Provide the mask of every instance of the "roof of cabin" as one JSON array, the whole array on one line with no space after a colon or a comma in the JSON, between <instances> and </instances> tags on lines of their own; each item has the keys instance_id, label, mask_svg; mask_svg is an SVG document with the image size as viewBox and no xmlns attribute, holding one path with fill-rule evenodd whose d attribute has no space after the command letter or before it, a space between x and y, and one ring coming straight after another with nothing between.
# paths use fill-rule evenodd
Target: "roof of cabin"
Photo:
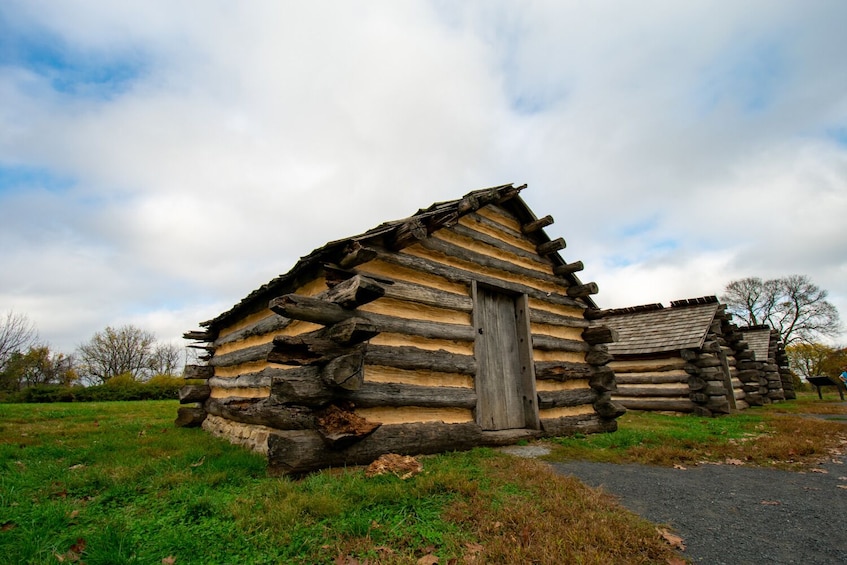
<instances>
[{"instance_id":1,"label":"roof of cabin","mask_svg":"<svg viewBox=\"0 0 847 565\"><path fill-rule=\"evenodd\" d=\"M319 267L327 263L333 263L360 245L390 241L400 230L405 229L412 223L425 226L430 234L440 229L454 225L459 218L491 204L498 204L515 214L523 224L538 219L519 195L526 185L516 187L512 184L498 186L471 191L458 199L435 203L426 208L420 209L410 217L383 223L361 234L330 242L300 258L291 270L273 279L252 292L230 309L214 318L199 324L213 332L236 320L241 314L260 304L264 307L272 299L287 292L291 292ZM576 274L568 274L563 277L571 284L582 284ZM542 242L551 241L542 228L534 234ZM566 264L557 252L548 256L557 265ZM598 307L589 296L581 299L591 308Z\"/></svg>"},{"instance_id":2,"label":"roof of cabin","mask_svg":"<svg viewBox=\"0 0 847 565\"><path fill-rule=\"evenodd\" d=\"M615 355L636 355L676 351L684 349L696 349L702 347L720 305L714 296L693 299L674 301L669 309L660 304L651 304L619 309L609 310L602 322L616 331L619 339L608 345L610 352Z\"/></svg>"},{"instance_id":3,"label":"roof of cabin","mask_svg":"<svg viewBox=\"0 0 847 565\"><path fill-rule=\"evenodd\" d=\"M768 359L772 334L770 326L762 325L757 326L738 328L743 332L744 340L748 345L749 349L753 351L757 360L763 361Z\"/></svg>"}]
</instances>

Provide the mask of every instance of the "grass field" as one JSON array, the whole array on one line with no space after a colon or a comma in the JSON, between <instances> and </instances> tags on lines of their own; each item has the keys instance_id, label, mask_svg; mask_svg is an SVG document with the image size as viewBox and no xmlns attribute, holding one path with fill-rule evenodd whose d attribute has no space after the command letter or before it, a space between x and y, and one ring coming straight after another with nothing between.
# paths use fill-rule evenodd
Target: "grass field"
<instances>
[{"instance_id":1,"label":"grass field","mask_svg":"<svg viewBox=\"0 0 847 565\"><path fill-rule=\"evenodd\" d=\"M177 405L174 401L69 404L0 405L0 563L156 563L360 563L668 563L677 558L652 525L619 507L613 499L572 479L555 475L542 462L515 458L487 449L421 458L425 471L404 481L392 475L367 478L362 468L328 470L297 481L266 476L265 459L197 430L172 427ZM661 464L732 458L751 464L807 466L844 445L843 424L803 418L796 413L825 412L847 414L844 403L822 402L808 395L798 401L715 419L638 414L625 414L616 433L553 441L555 459L578 457L614 461L631 460Z\"/></svg>"}]
</instances>

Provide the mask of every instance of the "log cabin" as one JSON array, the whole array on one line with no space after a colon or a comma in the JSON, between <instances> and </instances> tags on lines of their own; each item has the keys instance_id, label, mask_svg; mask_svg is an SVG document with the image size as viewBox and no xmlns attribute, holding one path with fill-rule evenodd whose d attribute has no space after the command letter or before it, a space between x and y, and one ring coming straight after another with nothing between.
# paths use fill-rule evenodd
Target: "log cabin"
<instances>
[{"instance_id":1,"label":"log cabin","mask_svg":"<svg viewBox=\"0 0 847 565\"><path fill-rule=\"evenodd\" d=\"M470 192L457 200L436 203L404 219L385 223L359 235L329 243L299 260L291 270L250 293L234 307L183 336L203 351L205 364L187 366L176 425L196 426L267 455L271 472L296 475L331 466L366 464L386 453L414 455L509 444L536 437L614 431L623 409L610 400L614 382L607 345L615 334L603 324L593 297L598 285L579 281L582 261L564 262L559 252L566 247L563 238L550 239L544 228L554 223L550 215L538 219L519 195L525 186L504 185Z\"/></svg>"},{"instance_id":2,"label":"log cabin","mask_svg":"<svg viewBox=\"0 0 847 565\"><path fill-rule=\"evenodd\" d=\"M614 402L628 409L692 413L710 416L747 408L751 404L761 404L760 384L756 373L755 389L746 385L738 368L739 360L753 356L738 330L715 296L673 301L669 309L658 303L604 311L603 323L617 333L617 340L607 346L614 359L607 365L614 371L617 386L611 397Z\"/></svg>"},{"instance_id":3,"label":"log cabin","mask_svg":"<svg viewBox=\"0 0 847 565\"><path fill-rule=\"evenodd\" d=\"M772 402L796 398L792 377L789 367L788 357L778 331L767 325L758 325L739 328L754 355L748 363L750 370L760 371L760 379L767 390L766 395L766 402Z\"/></svg>"}]
</instances>

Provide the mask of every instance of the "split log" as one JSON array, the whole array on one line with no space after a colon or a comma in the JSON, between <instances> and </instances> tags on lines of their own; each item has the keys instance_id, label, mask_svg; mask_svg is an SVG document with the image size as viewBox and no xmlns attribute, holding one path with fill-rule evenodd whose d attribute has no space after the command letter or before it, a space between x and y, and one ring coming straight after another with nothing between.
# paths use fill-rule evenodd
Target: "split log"
<instances>
[{"instance_id":1,"label":"split log","mask_svg":"<svg viewBox=\"0 0 847 565\"><path fill-rule=\"evenodd\" d=\"M582 341L573 340L538 334L535 334L532 338L532 345L534 349L549 351L580 352L587 352L589 349L589 345Z\"/></svg>"},{"instance_id":2,"label":"split log","mask_svg":"<svg viewBox=\"0 0 847 565\"><path fill-rule=\"evenodd\" d=\"M585 329L582 333L583 339L588 343L593 345L607 343L615 342L618 338L617 332L613 329L607 326L595 326Z\"/></svg>"},{"instance_id":3,"label":"split log","mask_svg":"<svg viewBox=\"0 0 847 565\"><path fill-rule=\"evenodd\" d=\"M539 409L547 409L551 408L581 406L587 404L593 404L598 397L598 393L594 390L590 388L578 389L558 391L537 391Z\"/></svg>"},{"instance_id":4,"label":"split log","mask_svg":"<svg viewBox=\"0 0 847 565\"><path fill-rule=\"evenodd\" d=\"M214 367L227 367L247 363L267 360L269 354L273 349L273 343L266 343L254 346L246 347L221 355L217 355L210 359L209 364Z\"/></svg>"},{"instance_id":5,"label":"split log","mask_svg":"<svg viewBox=\"0 0 847 565\"><path fill-rule=\"evenodd\" d=\"M417 218L412 218L396 227L388 245L394 251L398 251L403 248L426 239L429 235L426 226Z\"/></svg>"},{"instance_id":6,"label":"split log","mask_svg":"<svg viewBox=\"0 0 847 565\"><path fill-rule=\"evenodd\" d=\"M585 298L591 295L597 294L599 292L599 288L597 284L593 282L590 282L585 284L569 286L567 289L567 295L572 298Z\"/></svg>"},{"instance_id":7,"label":"split log","mask_svg":"<svg viewBox=\"0 0 847 565\"><path fill-rule=\"evenodd\" d=\"M555 418L542 418L540 421L543 431L546 436L565 436L577 434L588 434L608 432L613 432L617 430L617 421L613 419L602 418L597 413L573 416L567 416Z\"/></svg>"},{"instance_id":8,"label":"split log","mask_svg":"<svg viewBox=\"0 0 847 565\"><path fill-rule=\"evenodd\" d=\"M646 386L618 385L616 398L631 397L688 397L689 393L689 387L685 384L680 385L664 385Z\"/></svg>"},{"instance_id":9,"label":"split log","mask_svg":"<svg viewBox=\"0 0 847 565\"><path fill-rule=\"evenodd\" d=\"M540 323L558 326L578 328L586 328L590 326L590 322L582 317L567 316L550 312L549 311L532 308L530 310L530 320L536 323Z\"/></svg>"},{"instance_id":10,"label":"split log","mask_svg":"<svg viewBox=\"0 0 847 565\"><path fill-rule=\"evenodd\" d=\"M318 298L292 294L288 294L271 300L268 307L276 313L289 318L325 325L330 325L340 322L357 314L353 311L348 310L332 302Z\"/></svg>"},{"instance_id":11,"label":"split log","mask_svg":"<svg viewBox=\"0 0 847 565\"><path fill-rule=\"evenodd\" d=\"M206 418L207 413L202 407L180 407L174 424L178 427L199 427Z\"/></svg>"},{"instance_id":12,"label":"split log","mask_svg":"<svg viewBox=\"0 0 847 565\"><path fill-rule=\"evenodd\" d=\"M330 326L315 331L293 336L276 336L273 340L273 348L266 359L271 362L302 365L315 364L325 364L330 360L346 353L351 353L353 347L371 338L379 333L374 324L367 320L360 318L349 318Z\"/></svg>"},{"instance_id":13,"label":"split log","mask_svg":"<svg viewBox=\"0 0 847 565\"><path fill-rule=\"evenodd\" d=\"M352 391L359 390L363 384L364 376L364 352L357 352L339 356L329 361L321 370L321 374L322 380L332 386L337 387L343 390Z\"/></svg>"},{"instance_id":14,"label":"split log","mask_svg":"<svg viewBox=\"0 0 847 565\"><path fill-rule=\"evenodd\" d=\"M558 265L552 269L555 276L565 276L584 270L584 265L582 261L575 261L575 262Z\"/></svg>"},{"instance_id":15,"label":"split log","mask_svg":"<svg viewBox=\"0 0 847 565\"><path fill-rule=\"evenodd\" d=\"M668 374L658 373L625 373L615 372L615 379L618 384L661 384L686 383L690 376L686 374L680 375L672 373Z\"/></svg>"},{"instance_id":16,"label":"split log","mask_svg":"<svg viewBox=\"0 0 847 565\"><path fill-rule=\"evenodd\" d=\"M205 401L211 395L211 387L207 384L202 385L186 385L180 388L179 393L179 402L182 404L201 402Z\"/></svg>"},{"instance_id":17,"label":"split log","mask_svg":"<svg viewBox=\"0 0 847 565\"><path fill-rule=\"evenodd\" d=\"M337 304L343 308L348 309L353 309L364 304L371 302L381 297L385 294L385 290L384 285L368 277L361 275L356 275L334 286L319 297L325 300Z\"/></svg>"},{"instance_id":18,"label":"split log","mask_svg":"<svg viewBox=\"0 0 847 565\"><path fill-rule=\"evenodd\" d=\"M523 234L530 234L540 230L554 223L554 219L551 215L547 215L542 218L528 222L522 225L521 230Z\"/></svg>"},{"instance_id":19,"label":"split log","mask_svg":"<svg viewBox=\"0 0 847 565\"><path fill-rule=\"evenodd\" d=\"M232 397L224 399L209 398L205 404L207 413L241 423L266 426L272 428L288 430L314 429L316 425L313 408L298 406L283 405L272 398L246 398Z\"/></svg>"},{"instance_id":20,"label":"split log","mask_svg":"<svg viewBox=\"0 0 847 565\"><path fill-rule=\"evenodd\" d=\"M557 239L545 242L538 245L536 247L538 254L544 256L553 254L561 250L566 248L566 241L562 238L557 238Z\"/></svg>"},{"instance_id":21,"label":"split log","mask_svg":"<svg viewBox=\"0 0 847 565\"><path fill-rule=\"evenodd\" d=\"M183 375L185 379L208 379L214 376L214 367L207 365L186 365L184 371Z\"/></svg>"},{"instance_id":22,"label":"split log","mask_svg":"<svg viewBox=\"0 0 847 565\"><path fill-rule=\"evenodd\" d=\"M357 407L412 406L431 408L459 408L472 409L476 407L477 397L475 390L471 388L426 386L394 383L381 383L365 382L359 390L347 392L338 396L354 403Z\"/></svg>"},{"instance_id":23,"label":"split log","mask_svg":"<svg viewBox=\"0 0 847 565\"><path fill-rule=\"evenodd\" d=\"M482 444L482 430L476 423L450 424L438 422L383 425L362 440L340 450L329 449L318 432L313 430L273 431L268 438L268 458L270 471L274 473L299 475L323 468L366 464L387 453L406 455L432 454L447 451L468 450Z\"/></svg>"}]
</instances>

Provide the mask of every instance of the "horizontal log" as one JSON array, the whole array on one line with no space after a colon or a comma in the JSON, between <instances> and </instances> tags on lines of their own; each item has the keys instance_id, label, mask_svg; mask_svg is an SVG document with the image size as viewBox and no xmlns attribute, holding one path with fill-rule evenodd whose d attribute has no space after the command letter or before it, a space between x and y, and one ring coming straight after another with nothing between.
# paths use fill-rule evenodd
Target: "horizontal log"
<instances>
[{"instance_id":1,"label":"horizontal log","mask_svg":"<svg viewBox=\"0 0 847 565\"><path fill-rule=\"evenodd\" d=\"M242 374L235 377L216 377L209 379L208 383L212 388L221 389L252 388L264 389L270 387L272 382L273 377L284 373L287 369L275 367L267 367L260 371Z\"/></svg>"},{"instance_id":2,"label":"horizontal log","mask_svg":"<svg viewBox=\"0 0 847 565\"><path fill-rule=\"evenodd\" d=\"M336 285L320 295L320 298L327 301L338 305L346 309L353 309L382 297L385 293L384 285L369 277L362 275L356 275Z\"/></svg>"},{"instance_id":3,"label":"horizontal log","mask_svg":"<svg viewBox=\"0 0 847 565\"><path fill-rule=\"evenodd\" d=\"M575 352L580 353L588 351L590 347L586 342L544 335L536 334L532 338L532 344L534 349L545 351L554 351Z\"/></svg>"},{"instance_id":4,"label":"horizontal log","mask_svg":"<svg viewBox=\"0 0 847 565\"><path fill-rule=\"evenodd\" d=\"M345 403L344 407L336 405L330 405L315 415L316 429L321 436L325 444L334 450L341 449L360 441L375 431L382 424L369 421L353 412L351 407Z\"/></svg>"},{"instance_id":5,"label":"horizontal log","mask_svg":"<svg viewBox=\"0 0 847 565\"><path fill-rule=\"evenodd\" d=\"M180 388L179 393L179 402L182 404L199 402L203 402L210 396L211 390L210 386L207 384L202 385L186 385Z\"/></svg>"},{"instance_id":6,"label":"horizontal log","mask_svg":"<svg viewBox=\"0 0 847 565\"><path fill-rule=\"evenodd\" d=\"M607 326L594 326L585 329L582 333L583 339L588 343L594 345L596 344L611 343L618 339L617 331Z\"/></svg>"},{"instance_id":7,"label":"horizontal log","mask_svg":"<svg viewBox=\"0 0 847 565\"><path fill-rule=\"evenodd\" d=\"M338 261L338 265L343 269L350 269L356 266L374 259L376 255L372 250L365 249L362 245L355 241L351 246L350 250Z\"/></svg>"},{"instance_id":8,"label":"horizontal log","mask_svg":"<svg viewBox=\"0 0 847 565\"><path fill-rule=\"evenodd\" d=\"M288 294L272 299L269 304L269 308L278 314L288 318L326 325L330 325L340 322L356 315L354 311L346 309L334 303L320 298L304 296L295 294Z\"/></svg>"},{"instance_id":9,"label":"horizontal log","mask_svg":"<svg viewBox=\"0 0 847 565\"><path fill-rule=\"evenodd\" d=\"M574 261L576 262L567 263L562 265L558 265L553 268L554 275L559 276L565 276L584 270L584 265L582 261Z\"/></svg>"},{"instance_id":10,"label":"horizontal log","mask_svg":"<svg viewBox=\"0 0 847 565\"><path fill-rule=\"evenodd\" d=\"M690 392L690 390L686 383L682 385L665 385L647 386L619 385L615 396L616 398L633 397L670 397L687 398Z\"/></svg>"},{"instance_id":11,"label":"horizontal log","mask_svg":"<svg viewBox=\"0 0 847 565\"><path fill-rule=\"evenodd\" d=\"M626 373L616 372L615 377L618 384L657 384L680 383L686 383L689 378L688 374L679 375L672 373Z\"/></svg>"},{"instance_id":12,"label":"horizontal log","mask_svg":"<svg viewBox=\"0 0 847 565\"><path fill-rule=\"evenodd\" d=\"M643 360L622 359L618 356L615 356L615 360L611 364L612 368L618 373L662 372L680 369L685 369L686 364L682 359L670 358L649 359ZM697 369L692 364L693 370ZM610 349L614 354L614 349Z\"/></svg>"},{"instance_id":13,"label":"horizontal log","mask_svg":"<svg viewBox=\"0 0 847 565\"><path fill-rule=\"evenodd\" d=\"M537 380L550 380L562 382L572 380L589 378L592 374L591 366L584 363L553 361L545 362L540 361L535 363L535 375Z\"/></svg>"},{"instance_id":14,"label":"horizontal log","mask_svg":"<svg viewBox=\"0 0 847 565\"><path fill-rule=\"evenodd\" d=\"M472 300L469 294L463 295L436 289L422 285L398 280L394 280L393 284L385 285L385 297L453 310L464 312L472 312L473 308Z\"/></svg>"},{"instance_id":15,"label":"horizontal log","mask_svg":"<svg viewBox=\"0 0 847 565\"><path fill-rule=\"evenodd\" d=\"M250 338L268 334L278 332L289 326L294 320L274 313L256 322L218 338L214 343L218 347L222 345L232 343Z\"/></svg>"},{"instance_id":16,"label":"horizontal log","mask_svg":"<svg viewBox=\"0 0 847 565\"><path fill-rule=\"evenodd\" d=\"M420 320L415 320L380 314L361 312L361 316L369 321L383 333L397 333L433 339L474 342L476 333L470 324L452 324Z\"/></svg>"},{"instance_id":17,"label":"horizontal log","mask_svg":"<svg viewBox=\"0 0 847 565\"><path fill-rule=\"evenodd\" d=\"M447 424L439 422L382 425L367 437L343 449L335 450L328 448L317 431L307 430L273 431L268 438L268 458L270 471L277 474L290 475L299 475L324 468L367 464L384 454L417 455L453 451L469 450L483 443L481 428L476 423Z\"/></svg>"},{"instance_id":18,"label":"horizontal log","mask_svg":"<svg viewBox=\"0 0 847 565\"><path fill-rule=\"evenodd\" d=\"M506 254L515 256L535 262L540 268L551 269L550 260L528 250L510 244L484 233L463 225L459 224L452 227L451 231L458 235L483 243L497 249L500 255Z\"/></svg>"},{"instance_id":19,"label":"horizontal log","mask_svg":"<svg viewBox=\"0 0 847 565\"><path fill-rule=\"evenodd\" d=\"M593 282L569 286L567 290L567 295L573 298L583 298L599 293L599 286Z\"/></svg>"},{"instance_id":20,"label":"horizontal log","mask_svg":"<svg viewBox=\"0 0 847 565\"><path fill-rule=\"evenodd\" d=\"M656 399L634 399L613 397L615 402L629 410L652 411L667 411L688 413L694 411L697 405L693 402L689 400L682 400L664 399L660 400Z\"/></svg>"},{"instance_id":21,"label":"horizontal log","mask_svg":"<svg viewBox=\"0 0 847 565\"><path fill-rule=\"evenodd\" d=\"M558 391L537 391L539 409L546 409L562 407L571 407L591 404L596 401L598 394L596 391L590 388L578 389Z\"/></svg>"},{"instance_id":22,"label":"horizontal log","mask_svg":"<svg viewBox=\"0 0 847 565\"><path fill-rule=\"evenodd\" d=\"M189 340L206 341L210 341L212 338L212 333L208 330L194 330L183 333L183 339Z\"/></svg>"},{"instance_id":23,"label":"horizontal log","mask_svg":"<svg viewBox=\"0 0 847 565\"><path fill-rule=\"evenodd\" d=\"M214 376L214 367L207 365L186 365L184 369L183 375L185 379L207 379Z\"/></svg>"},{"instance_id":24,"label":"horizontal log","mask_svg":"<svg viewBox=\"0 0 847 565\"><path fill-rule=\"evenodd\" d=\"M216 355L210 359L209 364L214 367L226 367L238 365L251 362L266 361L269 353L273 350L273 343L267 343L254 346L246 347L221 355Z\"/></svg>"},{"instance_id":25,"label":"horizontal log","mask_svg":"<svg viewBox=\"0 0 847 565\"><path fill-rule=\"evenodd\" d=\"M527 441L543 437L544 434L542 430L528 429L507 429L505 430L491 430L482 432L482 445L490 447L504 446L516 444L522 441Z\"/></svg>"},{"instance_id":26,"label":"horizontal log","mask_svg":"<svg viewBox=\"0 0 847 565\"><path fill-rule=\"evenodd\" d=\"M538 231L553 224L554 220L550 214L541 218L525 223L521 226L521 232L524 234L530 234Z\"/></svg>"},{"instance_id":27,"label":"horizontal log","mask_svg":"<svg viewBox=\"0 0 847 565\"><path fill-rule=\"evenodd\" d=\"M320 407L329 403L334 398L334 390L321 377L321 368L314 366L305 366L286 370L272 379L271 388L271 396L276 403L314 407Z\"/></svg>"},{"instance_id":28,"label":"horizontal log","mask_svg":"<svg viewBox=\"0 0 847 565\"><path fill-rule=\"evenodd\" d=\"M472 409L476 407L477 397L475 390L470 388L425 386L393 383L381 383L365 382L359 390L342 394L340 397L353 402L357 407L412 406L431 408L461 408Z\"/></svg>"},{"instance_id":29,"label":"horizontal log","mask_svg":"<svg viewBox=\"0 0 847 565\"><path fill-rule=\"evenodd\" d=\"M560 314L553 313L545 310L530 308L530 322L539 323L557 326L576 328L586 328L590 326L590 322L582 317L565 316Z\"/></svg>"},{"instance_id":30,"label":"horizontal log","mask_svg":"<svg viewBox=\"0 0 847 565\"><path fill-rule=\"evenodd\" d=\"M542 243L536 246L536 249L539 255L545 256L546 255L551 255L561 250L566 248L566 241L562 238L558 238L553 240Z\"/></svg>"},{"instance_id":31,"label":"horizontal log","mask_svg":"<svg viewBox=\"0 0 847 565\"><path fill-rule=\"evenodd\" d=\"M578 434L587 434L609 432L613 432L617 430L617 420L602 418L597 413L572 416L567 416L555 418L542 418L540 421L543 431L546 436L566 436Z\"/></svg>"},{"instance_id":32,"label":"horizontal log","mask_svg":"<svg viewBox=\"0 0 847 565\"><path fill-rule=\"evenodd\" d=\"M409 346L381 346L370 344L365 355L365 362L374 365L381 365L410 370L427 370L468 375L475 375L477 368L476 362L473 356L452 353L442 350L432 351Z\"/></svg>"},{"instance_id":33,"label":"horizontal log","mask_svg":"<svg viewBox=\"0 0 847 565\"><path fill-rule=\"evenodd\" d=\"M179 407L177 413L177 417L175 420L175 426L180 427L200 427L208 414L203 408L197 407Z\"/></svg>"},{"instance_id":34,"label":"horizontal log","mask_svg":"<svg viewBox=\"0 0 847 565\"><path fill-rule=\"evenodd\" d=\"M246 398L232 397L224 399L211 398L206 401L205 406L208 413L240 423L259 425L285 430L315 429L316 424L313 409L308 407L284 405L271 398Z\"/></svg>"},{"instance_id":35,"label":"horizontal log","mask_svg":"<svg viewBox=\"0 0 847 565\"><path fill-rule=\"evenodd\" d=\"M719 367L723 364L719 358L711 356L702 356L691 362L695 365L700 368L715 367Z\"/></svg>"},{"instance_id":36,"label":"horizontal log","mask_svg":"<svg viewBox=\"0 0 847 565\"><path fill-rule=\"evenodd\" d=\"M599 320L605 318L609 313L609 311L596 308L597 307L590 307L585 310L584 315L585 320Z\"/></svg>"}]
</instances>

